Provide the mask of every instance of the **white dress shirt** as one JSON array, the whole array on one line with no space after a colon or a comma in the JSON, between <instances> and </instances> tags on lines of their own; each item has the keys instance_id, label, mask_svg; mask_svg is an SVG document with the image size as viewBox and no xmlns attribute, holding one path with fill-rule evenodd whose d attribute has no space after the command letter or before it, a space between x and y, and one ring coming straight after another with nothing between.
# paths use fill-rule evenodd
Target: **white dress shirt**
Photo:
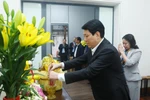
<instances>
[{"instance_id":1,"label":"white dress shirt","mask_svg":"<svg viewBox=\"0 0 150 100\"><path fill-rule=\"evenodd\" d=\"M93 56L98 47L104 39L103 37L101 40L95 47L91 49L92 54Z\"/></svg>"},{"instance_id":2,"label":"white dress shirt","mask_svg":"<svg viewBox=\"0 0 150 100\"><path fill-rule=\"evenodd\" d=\"M95 47L91 49L92 53L93 56L95 52L98 47L104 39L103 37L102 39ZM58 74L58 79L61 81L65 82L65 80L64 73L60 74ZM65 67L63 62L61 62L62 66L62 69L64 69L64 67Z\"/></svg>"},{"instance_id":3,"label":"white dress shirt","mask_svg":"<svg viewBox=\"0 0 150 100\"><path fill-rule=\"evenodd\" d=\"M74 52L74 57L76 57L77 52L79 44L78 46L77 44Z\"/></svg>"}]
</instances>

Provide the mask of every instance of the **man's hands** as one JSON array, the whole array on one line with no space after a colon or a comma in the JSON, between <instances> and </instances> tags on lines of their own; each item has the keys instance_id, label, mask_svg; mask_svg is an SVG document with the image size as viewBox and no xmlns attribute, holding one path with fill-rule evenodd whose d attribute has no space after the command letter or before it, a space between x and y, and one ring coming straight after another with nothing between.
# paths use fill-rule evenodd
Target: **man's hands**
<instances>
[{"instance_id":1,"label":"man's hands","mask_svg":"<svg viewBox=\"0 0 150 100\"><path fill-rule=\"evenodd\" d=\"M49 77L49 79L56 80L58 79L58 73L57 73L53 71L49 71L49 75L48 73Z\"/></svg>"},{"instance_id":2,"label":"man's hands","mask_svg":"<svg viewBox=\"0 0 150 100\"><path fill-rule=\"evenodd\" d=\"M50 69L51 71L58 68L62 68L62 64L61 63L57 64L52 63L49 67L49 71Z\"/></svg>"},{"instance_id":3,"label":"man's hands","mask_svg":"<svg viewBox=\"0 0 150 100\"><path fill-rule=\"evenodd\" d=\"M53 70L58 68L62 68L62 64L61 63L57 64L52 63L49 67L48 71L49 79L55 80L58 79L58 74L60 74L53 71Z\"/></svg>"}]
</instances>

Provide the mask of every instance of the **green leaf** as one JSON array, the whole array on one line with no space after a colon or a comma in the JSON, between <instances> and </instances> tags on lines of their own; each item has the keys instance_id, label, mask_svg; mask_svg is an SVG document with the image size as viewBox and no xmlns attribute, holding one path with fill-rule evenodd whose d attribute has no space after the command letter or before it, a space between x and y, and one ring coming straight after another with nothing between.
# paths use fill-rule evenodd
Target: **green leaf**
<instances>
[{"instance_id":1,"label":"green leaf","mask_svg":"<svg viewBox=\"0 0 150 100\"><path fill-rule=\"evenodd\" d=\"M26 59L23 60L18 64L16 74L15 72L16 77L21 78L24 73L24 70ZM18 76L17 77L17 75L18 75Z\"/></svg>"},{"instance_id":2,"label":"green leaf","mask_svg":"<svg viewBox=\"0 0 150 100\"><path fill-rule=\"evenodd\" d=\"M6 81L10 80L9 79L9 76L7 75L9 70L10 69L2 68L1 67L0 71L2 74L1 80Z\"/></svg>"},{"instance_id":3,"label":"green leaf","mask_svg":"<svg viewBox=\"0 0 150 100\"><path fill-rule=\"evenodd\" d=\"M0 87L1 87L3 79L3 76L1 74L0 79Z\"/></svg>"},{"instance_id":4,"label":"green leaf","mask_svg":"<svg viewBox=\"0 0 150 100\"><path fill-rule=\"evenodd\" d=\"M34 93L34 95L35 93L37 97L38 96L39 97L38 93L33 89L35 88L31 88Z\"/></svg>"},{"instance_id":5,"label":"green leaf","mask_svg":"<svg viewBox=\"0 0 150 100\"><path fill-rule=\"evenodd\" d=\"M1 63L2 65L3 71L5 69L9 69L10 71L10 67L8 61L8 54L4 54L6 55L2 55L4 56Z\"/></svg>"},{"instance_id":6,"label":"green leaf","mask_svg":"<svg viewBox=\"0 0 150 100\"><path fill-rule=\"evenodd\" d=\"M32 60L30 59L34 58L37 53L36 50L32 52L27 55L27 60Z\"/></svg>"},{"instance_id":7,"label":"green leaf","mask_svg":"<svg viewBox=\"0 0 150 100\"><path fill-rule=\"evenodd\" d=\"M4 24L4 18L2 14L0 14L0 26L4 26L1 24Z\"/></svg>"},{"instance_id":8,"label":"green leaf","mask_svg":"<svg viewBox=\"0 0 150 100\"><path fill-rule=\"evenodd\" d=\"M17 96L17 92L15 88L16 88L16 84L18 83L18 80L14 80L14 82L10 84L9 92L13 94L9 94L8 98L9 96L12 97L16 97Z\"/></svg>"},{"instance_id":9,"label":"green leaf","mask_svg":"<svg viewBox=\"0 0 150 100\"><path fill-rule=\"evenodd\" d=\"M22 52L18 53L18 54L15 58L16 61L26 54L33 52L37 51L35 50L37 49L32 47L28 47L26 48L20 51Z\"/></svg>"},{"instance_id":10,"label":"green leaf","mask_svg":"<svg viewBox=\"0 0 150 100\"><path fill-rule=\"evenodd\" d=\"M27 78L27 77L29 74L30 70L28 70L24 71L24 73L22 74L22 78Z\"/></svg>"},{"instance_id":11,"label":"green leaf","mask_svg":"<svg viewBox=\"0 0 150 100\"><path fill-rule=\"evenodd\" d=\"M0 68L0 72L2 72L2 74L5 73L9 71L9 69L4 68Z\"/></svg>"}]
</instances>

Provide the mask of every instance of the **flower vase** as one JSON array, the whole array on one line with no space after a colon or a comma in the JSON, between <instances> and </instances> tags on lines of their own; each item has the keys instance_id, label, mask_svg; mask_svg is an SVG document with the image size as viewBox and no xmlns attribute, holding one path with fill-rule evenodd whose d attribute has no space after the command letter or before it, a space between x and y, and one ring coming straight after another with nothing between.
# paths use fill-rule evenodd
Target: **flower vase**
<instances>
[{"instance_id":1,"label":"flower vase","mask_svg":"<svg viewBox=\"0 0 150 100\"><path fill-rule=\"evenodd\" d=\"M15 98L6 98L6 96L2 99L5 100L20 100L20 96L18 96Z\"/></svg>"}]
</instances>

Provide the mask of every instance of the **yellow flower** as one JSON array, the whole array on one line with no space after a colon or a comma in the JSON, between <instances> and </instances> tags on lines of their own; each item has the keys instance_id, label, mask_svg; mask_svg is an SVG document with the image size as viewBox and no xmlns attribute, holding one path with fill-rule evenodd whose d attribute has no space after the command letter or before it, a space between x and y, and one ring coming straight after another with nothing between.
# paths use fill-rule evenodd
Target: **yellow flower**
<instances>
[{"instance_id":1,"label":"yellow flower","mask_svg":"<svg viewBox=\"0 0 150 100\"><path fill-rule=\"evenodd\" d=\"M39 46L49 42L53 42L53 40L49 40L50 38L50 34L51 36L50 32L46 32L45 34L44 32L39 35L40 38L37 42L38 47Z\"/></svg>"},{"instance_id":2,"label":"yellow flower","mask_svg":"<svg viewBox=\"0 0 150 100\"><path fill-rule=\"evenodd\" d=\"M3 29L4 19L3 15L1 13L0 16L0 30L2 30Z\"/></svg>"},{"instance_id":3,"label":"yellow flower","mask_svg":"<svg viewBox=\"0 0 150 100\"><path fill-rule=\"evenodd\" d=\"M83 40L82 39L81 44L84 46L86 46L86 42Z\"/></svg>"},{"instance_id":4,"label":"yellow flower","mask_svg":"<svg viewBox=\"0 0 150 100\"><path fill-rule=\"evenodd\" d=\"M8 44L9 40L8 33L10 32L7 33L6 27L3 27L2 34L3 39L4 47L3 47L5 51L8 47Z\"/></svg>"},{"instance_id":5,"label":"yellow flower","mask_svg":"<svg viewBox=\"0 0 150 100\"><path fill-rule=\"evenodd\" d=\"M29 70L30 68L29 61L26 61L26 65L24 70Z\"/></svg>"},{"instance_id":6,"label":"yellow flower","mask_svg":"<svg viewBox=\"0 0 150 100\"><path fill-rule=\"evenodd\" d=\"M39 80L40 79L40 75L33 75L35 76L29 75L31 76L27 76L28 80L33 80L31 79Z\"/></svg>"},{"instance_id":7,"label":"yellow flower","mask_svg":"<svg viewBox=\"0 0 150 100\"><path fill-rule=\"evenodd\" d=\"M21 47L22 46L32 46L36 44L37 40L39 40L40 37L37 36L38 30L32 25L34 24L28 24L27 22L23 25L24 26L20 25L17 27L20 32L19 39Z\"/></svg>"},{"instance_id":8,"label":"yellow flower","mask_svg":"<svg viewBox=\"0 0 150 100\"><path fill-rule=\"evenodd\" d=\"M34 83L34 79L31 79L31 80L24 82L28 85L32 85L30 84Z\"/></svg>"},{"instance_id":9,"label":"yellow flower","mask_svg":"<svg viewBox=\"0 0 150 100\"><path fill-rule=\"evenodd\" d=\"M45 32L45 30L46 29L42 28L38 31L41 33Z\"/></svg>"},{"instance_id":10,"label":"yellow flower","mask_svg":"<svg viewBox=\"0 0 150 100\"><path fill-rule=\"evenodd\" d=\"M31 76L27 76L28 80L29 81L25 82L27 85L32 85L30 84L34 83L35 80L39 80L40 78L40 76L38 75L33 75L35 76L29 75Z\"/></svg>"}]
</instances>

